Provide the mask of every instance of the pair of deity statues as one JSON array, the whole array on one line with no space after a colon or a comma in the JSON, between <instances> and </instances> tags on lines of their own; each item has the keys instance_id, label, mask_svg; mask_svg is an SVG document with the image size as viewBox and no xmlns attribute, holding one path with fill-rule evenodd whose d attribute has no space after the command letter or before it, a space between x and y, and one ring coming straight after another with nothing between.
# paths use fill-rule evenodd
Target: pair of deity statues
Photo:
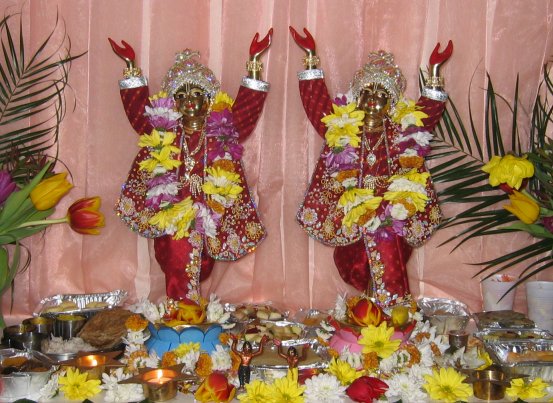
<instances>
[{"instance_id":1,"label":"pair of deity statues","mask_svg":"<svg viewBox=\"0 0 553 403\"><path fill-rule=\"evenodd\" d=\"M304 37L290 27L293 39L307 53L304 62L305 70L298 73L301 99L308 117L325 143L296 219L311 237L335 248L334 258L340 274L346 282L373 297L382 306L401 303L410 297L406 265L412 249L430 236L439 223L441 214L424 158L430 150L431 132L441 116L447 98L438 69L452 54L452 43L440 54L438 44L431 55L429 76L420 99L416 104L404 100L405 79L390 54L382 51L369 53L368 61L353 77L349 97L331 98L327 90L312 35L304 28ZM198 62L199 53L188 50L181 52L163 80L160 93L150 96L146 80L135 65L135 52L126 42L122 48L110 39L112 50L128 63L120 87L121 98L131 125L140 136L138 152L116 205L116 212L132 230L145 237L154 238L155 256L165 274L167 297L198 302L200 281L210 274L215 260L235 260L253 251L266 235L248 188L241 159L243 148L239 143L251 134L261 113L270 85L261 79L262 65L259 57L271 46L272 28L260 42L258 33L251 41L247 71L235 100L220 91L220 84L210 69Z\"/></svg>"}]
</instances>

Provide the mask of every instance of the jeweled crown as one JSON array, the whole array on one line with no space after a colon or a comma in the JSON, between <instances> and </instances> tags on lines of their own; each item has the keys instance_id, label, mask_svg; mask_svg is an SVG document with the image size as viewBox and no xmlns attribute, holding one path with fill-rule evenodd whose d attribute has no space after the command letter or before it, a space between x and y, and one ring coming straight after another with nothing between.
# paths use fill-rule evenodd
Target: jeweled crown
<instances>
[{"instance_id":1,"label":"jeweled crown","mask_svg":"<svg viewBox=\"0 0 553 403\"><path fill-rule=\"evenodd\" d=\"M175 58L175 62L169 70L163 80L161 88L172 96L181 88L186 84L191 84L203 89L212 100L220 88L220 83L210 69L197 60L200 56L199 51L193 51L189 49L185 50L176 54Z\"/></svg>"}]
</instances>

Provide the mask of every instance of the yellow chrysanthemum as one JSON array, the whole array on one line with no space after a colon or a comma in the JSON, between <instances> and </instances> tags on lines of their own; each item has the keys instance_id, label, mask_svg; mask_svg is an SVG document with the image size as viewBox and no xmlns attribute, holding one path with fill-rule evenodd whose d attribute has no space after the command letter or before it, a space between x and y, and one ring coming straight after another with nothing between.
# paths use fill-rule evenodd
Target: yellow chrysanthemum
<instances>
[{"instance_id":1,"label":"yellow chrysanthemum","mask_svg":"<svg viewBox=\"0 0 553 403\"><path fill-rule=\"evenodd\" d=\"M493 364L493 362L488 352L481 348L482 349L478 349L478 358L484 361L484 364L483 364L476 369L478 370L482 370L488 367Z\"/></svg>"},{"instance_id":2,"label":"yellow chrysanthemum","mask_svg":"<svg viewBox=\"0 0 553 403\"><path fill-rule=\"evenodd\" d=\"M412 125L419 127L425 126L421 120L428 117L428 115L420 110L421 108L416 105L415 101L411 100L403 99L398 102L395 107L395 112L392 121L398 124L401 124L404 129Z\"/></svg>"},{"instance_id":3,"label":"yellow chrysanthemum","mask_svg":"<svg viewBox=\"0 0 553 403\"><path fill-rule=\"evenodd\" d=\"M401 203L402 201L406 201L411 204L415 206L417 211L421 212L425 210L426 203L429 199L427 195L422 193L417 192L401 191L387 191L384 195L384 200L389 201L393 204L397 202L397 203Z\"/></svg>"},{"instance_id":4,"label":"yellow chrysanthemum","mask_svg":"<svg viewBox=\"0 0 553 403\"><path fill-rule=\"evenodd\" d=\"M358 135L359 131L358 129L356 132L348 130L345 128L332 128L328 129L325 135L325 138L329 146L333 148L338 147L345 147L347 144L355 148L358 148L362 138Z\"/></svg>"},{"instance_id":5,"label":"yellow chrysanthemum","mask_svg":"<svg viewBox=\"0 0 553 403\"><path fill-rule=\"evenodd\" d=\"M365 353L376 352L379 358L386 358L388 357L398 350L401 340L391 340L391 337L395 331L393 327L388 328L386 322L382 322L378 327L372 325L362 328L361 333L361 337L358 342L363 346L362 352Z\"/></svg>"},{"instance_id":6,"label":"yellow chrysanthemum","mask_svg":"<svg viewBox=\"0 0 553 403\"><path fill-rule=\"evenodd\" d=\"M153 172L156 167L161 166L167 170L171 170L180 166L183 162L171 158L173 153L173 146L163 146L160 151L152 151L149 156L153 157L140 162L138 167L142 170L145 170L149 172Z\"/></svg>"},{"instance_id":7,"label":"yellow chrysanthemum","mask_svg":"<svg viewBox=\"0 0 553 403\"><path fill-rule=\"evenodd\" d=\"M225 109L231 109L234 103L234 101L226 92L220 91L216 94L213 104L211 108L212 110L217 112L221 111Z\"/></svg>"},{"instance_id":8,"label":"yellow chrysanthemum","mask_svg":"<svg viewBox=\"0 0 553 403\"><path fill-rule=\"evenodd\" d=\"M193 201L189 195L188 197L180 202L174 204L169 208L160 211L151 217L148 221L150 225L155 226L161 230L176 230L174 238L176 239L180 239L184 236L188 236L188 230L197 213L193 205Z\"/></svg>"},{"instance_id":9,"label":"yellow chrysanthemum","mask_svg":"<svg viewBox=\"0 0 553 403\"><path fill-rule=\"evenodd\" d=\"M430 176L430 172L425 172L419 173L416 169L412 169L406 173L399 175L392 175L387 181L392 182L398 179L405 179L411 182L417 183L424 186L426 185L427 181Z\"/></svg>"},{"instance_id":10,"label":"yellow chrysanthemum","mask_svg":"<svg viewBox=\"0 0 553 403\"><path fill-rule=\"evenodd\" d=\"M167 92L163 91L159 91L159 92L149 97L149 99L151 102L155 101L159 99L167 98L168 96Z\"/></svg>"},{"instance_id":11,"label":"yellow chrysanthemum","mask_svg":"<svg viewBox=\"0 0 553 403\"><path fill-rule=\"evenodd\" d=\"M383 197L375 197L373 190L369 189L356 188L352 188L345 191L340 198L338 202L338 207L344 209L344 217L341 224L349 228L351 228L353 224L358 224L362 216L370 216L379 207Z\"/></svg>"},{"instance_id":12,"label":"yellow chrysanthemum","mask_svg":"<svg viewBox=\"0 0 553 403\"><path fill-rule=\"evenodd\" d=\"M282 378L276 379L274 383L268 387L269 391L270 399L266 401L273 403L303 403L304 399L302 395L306 387L298 385L298 371L297 367L292 369L289 369L286 376Z\"/></svg>"},{"instance_id":13,"label":"yellow chrysanthemum","mask_svg":"<svg viewBox=\"0 0 553 403\"><path fill-rule=\"evenodd\" d=\"M100 386L101 382L100 380L87 380L88 374L86 373L81 374L79 370L68 367L66 374L58 379L60 385L60 389L68 400L77 400L82 401L92 397L101 392Z\"/></svg>"},{"instance_id":14,"label":"yellow chrysanthemum","mask_svg":"<svg viewBox=\"0 0 553 403\"><path fill-rule=\"evenodd\" d=\"M351 384L354 380L362 376L363 376L363 371L358 371L354 368L347 362L336 358L332 358L330 362L329 366L326 371L336 377L342 385L346 386Z\"/></svg>"},{"instance_id":15,"label":"yellow chrysanthemum","mask_svg":"<svg viewBox=\"0 0 553 403\"><path fill-rule=\"evenodd\" d=\"M482 171L489 173L489 182L491 186L497 186L504 183L515 189L519 189L522 184L523 179L532 177L534 174L534 167L532 163L527 160L527 156L519 157L509 154L503 157L495 156L485 165L482 167Z\"/></svg>"},{"instance_id":16,"label":"yellow chrysanthemum","mask_svg":"<svg viewBox=\"0 0 553 403\"><path fill-rule=\"evenodd\" d=\"M154 128L150 134L144 134L139 137L139 141L138 145L141 147L149 147L156 148L160 146L171 146L171 151L176 153L180 152L178 147L172 145L176 137L175 133L171 131L165 131L161 132L155 129Z\"/></svg>"},{"instance_id":17,"label":"yellow chrysanthemum","mask_svg":"<svg viewBox=\"0 0 553 403\"><path fill-rule=\"evenodd\" d=\"M357 135L360 131L359 127L363 125L364 112L356 109L356 105L352 102L345 106L332 105L334 113L324 117L320 120L326 125L328 129L325 135L325 139L330 147L342 147L348 145L357 148L361 140L359 136Z\"/></svg>"},{"instance_id":18,"label":"yellow chrysanthemum","mask_svg":"<svg viewBox=\"0 0 553 403\"><path fill-rule=\"evenodd\" d=\"M209 195L217 195L226 199L226 198L235 199L244 189L238 184L240 181L240 175L236 173L227 171L219 167L210 167L206 169L207 176L202 188L204 192Z\"/></svg>"},{"instance_id":19,"label":"yellow chrysanthemum","mask_svg":"<svg viewBox=\"0 0 553 403\"><path fill-rule=\"evenodd\" d=\"M508 397L523 399L521 400L542 398L548 394L546 390L548 384L544 382L541 378L537 378L530 382L527 382L522 378L511 379L510 387L506 388L506 393Z\"/></svg>"},{"instance_id":20,"label":"yellow chrysanthemum","mask_svg":"<svg viewBox=\"0 0 553 403\"><path fill-rule=\"evenodd\" d=\"M423 387L432 399L440 401L449 402L466 401L473 393L473 389L471 385L463 382L466 377L458 372L454 368L448 367L450 368L440 368L439 373L435 368L432 375L424 375L426 382Z\"/></svg>"},{"instance_id":21,"label":"yellow chrysanthemum","mask_svg":"<svg viewBox=\"0 0 553 403\"><path fill-rule=\"evenodd\" d=\"M177 357L181 358L188 354L189 352L196 351L194 352L200 351L202 345L198 342L189 342L187 343L182 343L176 348L172 351L177 355Z\"/></svg>"},{"instance_id":22,"label":"yellow chrysanthemum","mask_svg":"<svg viewBox=\"0 0 553 403\"><path fill-rule=\"evenodd\" d=\"M270 401L271 395L270 389L268 385L264 382L257 379L245 385L245 393L240 394L236 397L239 401L247 403L264 403Z\"/></svg>"}]
</instances>

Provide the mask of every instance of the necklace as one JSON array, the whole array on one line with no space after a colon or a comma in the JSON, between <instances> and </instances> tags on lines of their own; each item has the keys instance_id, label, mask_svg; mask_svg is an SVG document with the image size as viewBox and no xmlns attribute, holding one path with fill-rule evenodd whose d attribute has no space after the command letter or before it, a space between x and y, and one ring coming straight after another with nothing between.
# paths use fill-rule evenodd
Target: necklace
<instances>
[{"instance_id":1,"label":"necklace","mask_svg":"<svg viewBox=\"0 0 553 403\"><path fill-rule=\"evenodd\" d=\"M386 136L386 130L382 127L377 130L382 132L381 133L379 138L376 143L372 146L370 146L370 139L366 136L367 132L370 133L377 131L375 130L366 130L365 126L363 126L363 140L364 145L367 150L366 160L370 167L371 167L377 162L377 158L375 152L377 148L381 145Z\"/></svg>"},{"instance_id":2,"label":"necklace","mask_svg":"<svg viewBox=\"0 0 553 403\"><path fill-rule=\"evenodd\" d=\"M196 163L194 157L204 145L205 141L205 130L201 129L201 134L196 147L194 150L190 151L186 139L186 133L181 121L180 125L181 129L181 140L180 149L184 152L183 163L185 170L183 177L184 181L183 182L184 184L188 183L191 191L192 195L197 196L201 190L202 180L199 175L191 173Z\"/></svg>"}]
</instances>

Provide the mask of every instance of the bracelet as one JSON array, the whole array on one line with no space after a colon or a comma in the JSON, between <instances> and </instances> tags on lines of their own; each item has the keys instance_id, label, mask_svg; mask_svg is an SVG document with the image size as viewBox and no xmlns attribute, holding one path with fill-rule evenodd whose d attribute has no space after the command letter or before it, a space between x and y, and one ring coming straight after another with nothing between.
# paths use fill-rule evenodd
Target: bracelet
<instances>
[{"instance_id":1,"label":"bracelet","mask_svg":"<svg viewBox=\"0 0 553 403\"><path fill-rule=\"evenodd\" d=\"M303 58L303 64L305 68L309 68L316 67L320 62L320 60L318 56L309 54Z\"/></svg>"},{"instance_id":2,"label":"bracelet","mask_svg":"<svg viewBox=\"0 0 553 403\"><path fill-rule=\"evenodd\" d=\"M123 74L124 78L136 77L141 76L142 73L140 68L136 67L134 67L128 68L128 67L123 70Z\"/></svg>"},{"instance_id":3,"label":"bracelet","mask_svg":"<svg viewBox=\"0 0 553 403\"><path fill-rule=\"evenodd\" d=\"M428 87L433 87L442 88L444 85L444 78L440 76L431 76L426 80L425 85Z\"/></svg>"},{"instance_id":4,"label":"bracelet","mask_svg":"<svg viewBox=\"0 0 553 403\"><path fill-rule=\"evenodd\" d=\"M261 72L263 69L263 63L259 61L255 60L248 60L246 64L246 68L248 72Z\"/></svg>"}]
</instances>

